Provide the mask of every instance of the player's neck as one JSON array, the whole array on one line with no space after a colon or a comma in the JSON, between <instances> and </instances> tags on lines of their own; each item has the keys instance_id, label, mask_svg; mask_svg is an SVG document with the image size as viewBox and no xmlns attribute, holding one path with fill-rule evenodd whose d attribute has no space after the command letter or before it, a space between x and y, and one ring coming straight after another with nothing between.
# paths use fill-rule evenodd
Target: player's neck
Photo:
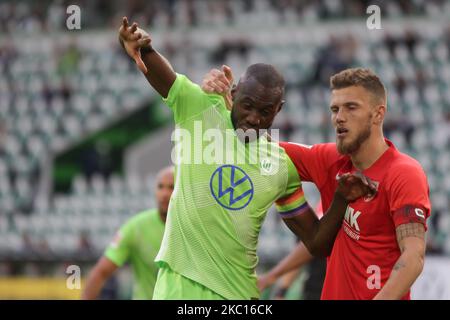
<instances>
[{"instance_id":1,"label":"player's neck","mask_svg":"<svg viewBox=\"0 0 450 320\"><path fill-rule=\"evenodd\" d=\"M382 134L376 137L370 138L362 144L358 151L351 155L351 160L354 166L355 167L360 170L365 170L369 168L382 156L385 151L389 149L389 147L385 141Z\"/></svg>"}]
</instances>

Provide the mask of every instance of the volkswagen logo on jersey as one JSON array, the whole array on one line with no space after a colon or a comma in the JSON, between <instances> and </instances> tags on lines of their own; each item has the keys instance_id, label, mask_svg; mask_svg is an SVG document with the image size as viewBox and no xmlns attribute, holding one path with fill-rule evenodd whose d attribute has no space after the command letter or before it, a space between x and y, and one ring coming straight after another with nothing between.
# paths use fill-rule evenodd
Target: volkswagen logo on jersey
<instances>
[{"instance_id":1,"label":"volkswagen logo on jersey","mask_svg":"<svg viewBox=\"0 0 450 320\"><path fill-rule=\"evenodd\" d=\"M215 200L223 207L230 210L239 210L245 208L253 198L254 190L253 184L249 176L239 167L232 165L223 165L216 169L212 175L210 181L210 190Z\"/></svg>"}]
</instances>

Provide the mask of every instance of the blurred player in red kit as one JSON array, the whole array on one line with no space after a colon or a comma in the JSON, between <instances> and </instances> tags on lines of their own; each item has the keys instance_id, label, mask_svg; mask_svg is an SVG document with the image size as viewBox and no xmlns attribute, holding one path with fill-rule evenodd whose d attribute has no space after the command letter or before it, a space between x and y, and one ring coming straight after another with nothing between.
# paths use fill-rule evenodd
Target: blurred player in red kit
<instances>
[{"instance_id":1,"label":"blurred player in red kit","mask_svg":"<svg viewBox=\"0 0 450 320\"><path fill-rule=\"evenodd\" d=\"M346 173L359 171L376 183L378 191L374 197L360 199L348 206L343 223L327 261L327 270L321 299L410 299L410 288L422 271L424 263L426 222L431 210L427 178L421 166L415 159L398 151L390 141L383 137L383 123L387 110L386 90L378 76L368 69L355 68L344 70L330 78L331 98L330 106L332 122L336 131L336 143L328 143L309 146L293 143L280 142L293 161L302 180L315 183L321 194L323 209L328 210L336 184L336 177ZM217 87L223 86L224 73L214 70L207 75L203 83L204 91L218 91ZM290 255L292 260L285 265L294 265L295 259L300 259L308 253L303 245ZM223 95L228 92L221 87Z\"/></svg>"}]
</instances>

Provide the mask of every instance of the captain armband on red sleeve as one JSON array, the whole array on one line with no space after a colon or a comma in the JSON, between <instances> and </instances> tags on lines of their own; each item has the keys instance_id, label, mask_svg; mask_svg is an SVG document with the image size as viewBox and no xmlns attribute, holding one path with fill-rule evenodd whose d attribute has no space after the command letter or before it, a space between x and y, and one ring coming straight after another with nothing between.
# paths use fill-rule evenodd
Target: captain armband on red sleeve
<instances>
[{"instance_id":1,"label":"captain armband on red sleeve","mask_svg":"<svg viewBox=\"0 0 450 320\"><path fill-rule=\"evenodd\" d=\"M393 218L395 226L397 227L400 225L410 223L420 223L425 227L425 231L427 230L426 221L429 215L428 210L424 207L420 205L406 205L398 209L393 212Z\"/></svg>"},{"instance_id":2,"label":"captain armband on red sleeve","mask_svg":"<svg viewBox=\"0 0 450 320\"><path fill-rule=\"evenodd\" d=\"M302 188L299 188L292 194L283 198L279 199L275 202L277 211L283 219L287 218L291 218L301 214L309 210L310 207L305 198L305 196Z\"/></svg>"}]
</instances>

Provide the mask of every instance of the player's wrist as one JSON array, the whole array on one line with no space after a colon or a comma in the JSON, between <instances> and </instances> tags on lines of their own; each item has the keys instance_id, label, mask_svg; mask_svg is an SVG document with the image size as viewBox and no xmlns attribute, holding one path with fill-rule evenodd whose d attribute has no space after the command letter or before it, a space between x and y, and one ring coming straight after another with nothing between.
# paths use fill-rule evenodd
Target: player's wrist
<instances>
[{"instance_id":1,"label":"player's wrist","mask_svg":"<svg viewBox=\"0 0 450 320\"><path fill-rule=\"evenodd\" d=\"M335 200L343 202L347 204L350 202L345 195L346 194L343 194L338 188L335 192L334 197Z\"/></svg>"},{"instance_id":2,"label":"player's wrist","mask_svg":"<svg viewBox=\"0 0 450 320\"><path fill-rule=\"evenodd\" d=\"M150 45L146 45L148 46L144 46L140 48L140 52L142 57L145 55L155 52L155 49Z\"/></svg>"}]
</instances>

